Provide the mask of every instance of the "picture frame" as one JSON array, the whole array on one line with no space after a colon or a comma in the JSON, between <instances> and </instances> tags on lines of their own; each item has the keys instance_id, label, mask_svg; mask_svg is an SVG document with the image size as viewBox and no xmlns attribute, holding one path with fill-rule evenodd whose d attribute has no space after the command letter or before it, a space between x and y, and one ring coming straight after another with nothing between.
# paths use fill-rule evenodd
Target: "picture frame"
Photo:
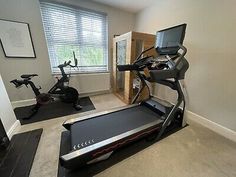
<instances>
[{"instance_id":1,"label":"picture frame","mask_svg":"<svg viewBox=\"0 0 236 177\"><path fill-rule=\"evenodd\" d=\"M0 41L5 57L10 58L36 58L35 50L34 47L30 30L29 24L24 22L20 22L2 19L0 19Z\"/></svg>"}]
</instances>

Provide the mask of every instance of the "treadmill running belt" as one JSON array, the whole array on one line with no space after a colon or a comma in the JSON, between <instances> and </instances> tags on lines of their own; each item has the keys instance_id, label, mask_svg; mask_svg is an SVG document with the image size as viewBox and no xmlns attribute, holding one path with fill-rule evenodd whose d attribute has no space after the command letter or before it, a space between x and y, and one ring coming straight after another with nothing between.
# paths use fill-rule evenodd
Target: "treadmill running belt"
<instances>
[{"instance_id":1,"label":"treadmill running belt","mask_svg":"<svg viewBox=\"0 0 236 177\"><path fill-rule=\"evenodd\" d=\"M148 108L144 106L138 106L127 109L122 110L105 115L100 116L82 121L76 123L71 126L71 148L81 149L89 145L108 139L126 132L137 128L160 119L159 115Z\"/></svg>"}]
</instances>

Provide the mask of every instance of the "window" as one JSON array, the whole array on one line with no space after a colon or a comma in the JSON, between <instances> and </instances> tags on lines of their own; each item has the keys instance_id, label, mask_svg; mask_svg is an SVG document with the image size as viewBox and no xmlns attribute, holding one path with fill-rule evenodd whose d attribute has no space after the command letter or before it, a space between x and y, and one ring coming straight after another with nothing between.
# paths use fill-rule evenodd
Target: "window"
<instances>
[{"instance_id":1,"label":"window","mask_svg":"<svg viewBox=\"0 0 236 177\"><path fill-rule=\"evenodd\" d=\"M103 13L88 10L81 8L41 1L40 4L42 17L44 28L48 49L51 66L53 74L59 72L57 66L65 61L71 60L73 64L73 50L75 53L76 57L78 60L78 69L75 70L75 72L104 72L108 70L108 62L107 21L107 15Z\"/></svg>"}]
</instances>

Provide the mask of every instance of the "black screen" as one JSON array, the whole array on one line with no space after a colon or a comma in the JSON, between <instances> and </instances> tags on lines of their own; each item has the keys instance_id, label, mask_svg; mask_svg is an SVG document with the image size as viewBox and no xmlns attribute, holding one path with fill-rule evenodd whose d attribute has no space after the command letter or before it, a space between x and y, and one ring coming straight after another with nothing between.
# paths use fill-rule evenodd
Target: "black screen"
<instances>
[{"instance_id":1,"label":"black screen","mask_svg":"<svg viewBox=\"0 0 236 177\"><path fill-rule=\"evenodd\" d=\"M167 54L172 55L177 54L179 48L178 44L182 44L184 39L185 34L186 24L182 24L182 25L175 26L167 29L162 30L157 32L156 37L156 43L155 47L158 53L161 54Z\"/></svg>"}]
</instances>

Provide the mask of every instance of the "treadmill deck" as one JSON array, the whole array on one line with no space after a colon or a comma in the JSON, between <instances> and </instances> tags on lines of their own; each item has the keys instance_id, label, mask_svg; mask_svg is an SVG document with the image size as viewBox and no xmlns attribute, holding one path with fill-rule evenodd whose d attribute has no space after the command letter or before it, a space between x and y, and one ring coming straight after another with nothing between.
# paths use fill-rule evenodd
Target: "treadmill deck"
<instances>
[{"instance_id":1,"label":"treadmill deck","mask_svg":"<svg viewBox=\"0 0 236 177\"><path fill-rule=\"evenodd\" d=\"M163 123L163 121L159 115L155 112L143 105L140 105L126 109L121 110L107 114L98 116L91 119L84 120L73 124L71 127L71 146L72 150L78 150L100 142L117 136L126 132L129 132L133 130L137 129L153 122Z\"/></svg>"}]
</instances>

